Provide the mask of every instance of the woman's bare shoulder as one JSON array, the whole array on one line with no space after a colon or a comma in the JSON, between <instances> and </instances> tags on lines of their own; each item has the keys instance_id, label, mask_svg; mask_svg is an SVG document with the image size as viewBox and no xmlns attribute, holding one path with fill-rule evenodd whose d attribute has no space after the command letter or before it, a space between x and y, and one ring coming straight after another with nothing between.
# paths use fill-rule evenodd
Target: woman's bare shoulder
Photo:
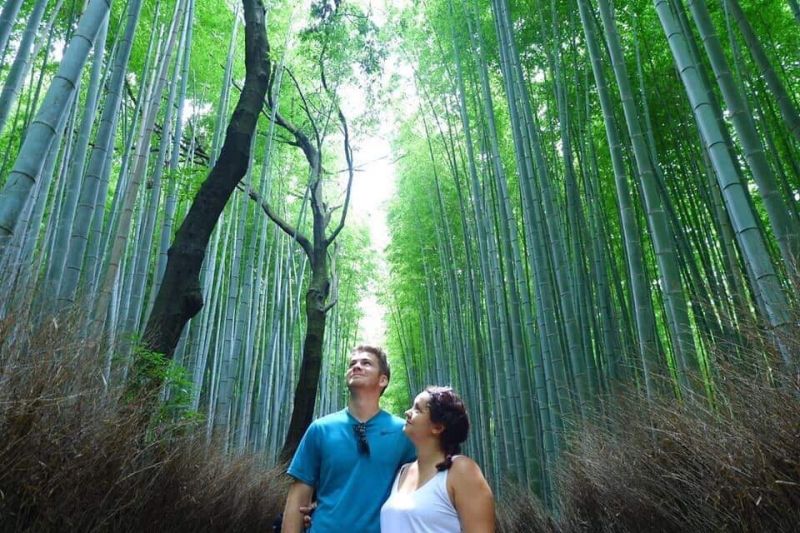
<instances>
[{"instance_id":1,"label":"woman's bare shoulder","mask_svg":"<svg viewBox=\"0 0 800 533\"><path fill-rule=\"evenodd\" d=\"M450 469L451 473L454 477L462 479L476 476L483 477L482 471L479 466L474 460L467 456L460 455L454 457Z\"/></svg>"}]
</instances>

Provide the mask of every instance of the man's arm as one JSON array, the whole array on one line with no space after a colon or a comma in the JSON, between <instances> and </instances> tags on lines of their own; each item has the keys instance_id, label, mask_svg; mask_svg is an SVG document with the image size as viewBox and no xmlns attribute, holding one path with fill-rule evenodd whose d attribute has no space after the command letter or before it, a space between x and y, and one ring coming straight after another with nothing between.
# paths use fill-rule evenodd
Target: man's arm
<instances>
[{"instance_id":1,"label":"man's arm","mask_svg":"<svg viewBox=\"0 0 800 533\"><path fill-rule=\"evenodd\" d=\"M301 533L304 529L304 513L300 512L300 507L307 507L311 505L313 493L313 487L300 481L295 481L290 487L283 515L282 533Z\"/></svg>"}]
</instances>

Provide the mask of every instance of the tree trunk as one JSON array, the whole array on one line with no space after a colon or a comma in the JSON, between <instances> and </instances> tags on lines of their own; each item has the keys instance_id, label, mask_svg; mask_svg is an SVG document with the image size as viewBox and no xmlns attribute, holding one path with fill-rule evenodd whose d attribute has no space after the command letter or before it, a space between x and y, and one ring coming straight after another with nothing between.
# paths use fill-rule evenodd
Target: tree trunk
<instances>
[{"instance_id":1,"label":"tree trunk","mask_svg":"<svg viewBox=\"0 0 800 533\"><path fill-rule=\"evenodd\" d=\"M252 139L268 86L269 78L268 46L265 25L265 10L261 0L242 0L246 24L245 31L245 58L246 74L244 86L230 122L219 158L198 192L171 246L163 280L145 330L144 337L147 348L171 358L185 324L202 308L203 302L199 274L211 233L225 205L247 169Z\"/></svg>"},{"instance_id":2,"label":"tree trunk","mask_svg":"<svg viewBox=\"0 0 800 533\"><path fill-rule=\"evenodd\" d=\"M280 455L281 461L288 461L294 453L304 433L312 421L321 366L327 311L327 300L330 289L330 275L328 270L327 245L323 247L317 246L311 262L312 276L306 295L306 333L303 346L303 353L298 382L295 391L291 421Z\"/></svg>"}]
</instances>

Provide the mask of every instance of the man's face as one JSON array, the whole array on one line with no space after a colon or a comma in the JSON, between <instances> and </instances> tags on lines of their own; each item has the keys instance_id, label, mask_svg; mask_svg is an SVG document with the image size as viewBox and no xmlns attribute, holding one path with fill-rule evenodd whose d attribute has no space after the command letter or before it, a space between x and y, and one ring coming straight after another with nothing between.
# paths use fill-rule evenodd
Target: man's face
<instances>
[{"instance_id":1,"label":"man's face","mask_svg":"<svg viewBox=\"0 0 800 533\"><path fill-rule=\"evenodd\" d=\"M351 355L348 368L346 374L346 380L348 388L356 387L362 389L375 389L380 390L388 384L387 376L381 373L380 367L376 356L369 352L360 351Z\"/></svg>"}]
</instances>

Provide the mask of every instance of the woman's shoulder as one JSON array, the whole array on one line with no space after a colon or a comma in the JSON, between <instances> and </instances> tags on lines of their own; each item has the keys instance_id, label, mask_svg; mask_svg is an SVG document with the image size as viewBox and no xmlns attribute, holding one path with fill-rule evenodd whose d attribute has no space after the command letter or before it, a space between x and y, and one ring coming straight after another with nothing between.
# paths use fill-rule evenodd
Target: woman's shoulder
<instances>
[{"instance_id":1,"label":"woman's shoulder","mask_svg":"<svg viewBox=\"0 0 800 533\"><path fill-rule=\"evenodd\" d=\"M469 457L464 455L457 455L452 458L452 464L450 468L450 475L457 479L462 479L468 477L478 476L483 477L482 471L477 463Z\"/></svg>"},{"instance_id":2,"label":"woman's shoulder","mask_svg":"<svg viewBox=\"0 0 800 533\"><path fill-rule=\"evenodd\" d=\"M447 488L452 502L455 506L456 501L465 497L471 498L480 495L487 495L491 498L491 490L478 464L472 459L466 456L460 455L454 457L447 478Z\"/></svg>"}]
</instances>

